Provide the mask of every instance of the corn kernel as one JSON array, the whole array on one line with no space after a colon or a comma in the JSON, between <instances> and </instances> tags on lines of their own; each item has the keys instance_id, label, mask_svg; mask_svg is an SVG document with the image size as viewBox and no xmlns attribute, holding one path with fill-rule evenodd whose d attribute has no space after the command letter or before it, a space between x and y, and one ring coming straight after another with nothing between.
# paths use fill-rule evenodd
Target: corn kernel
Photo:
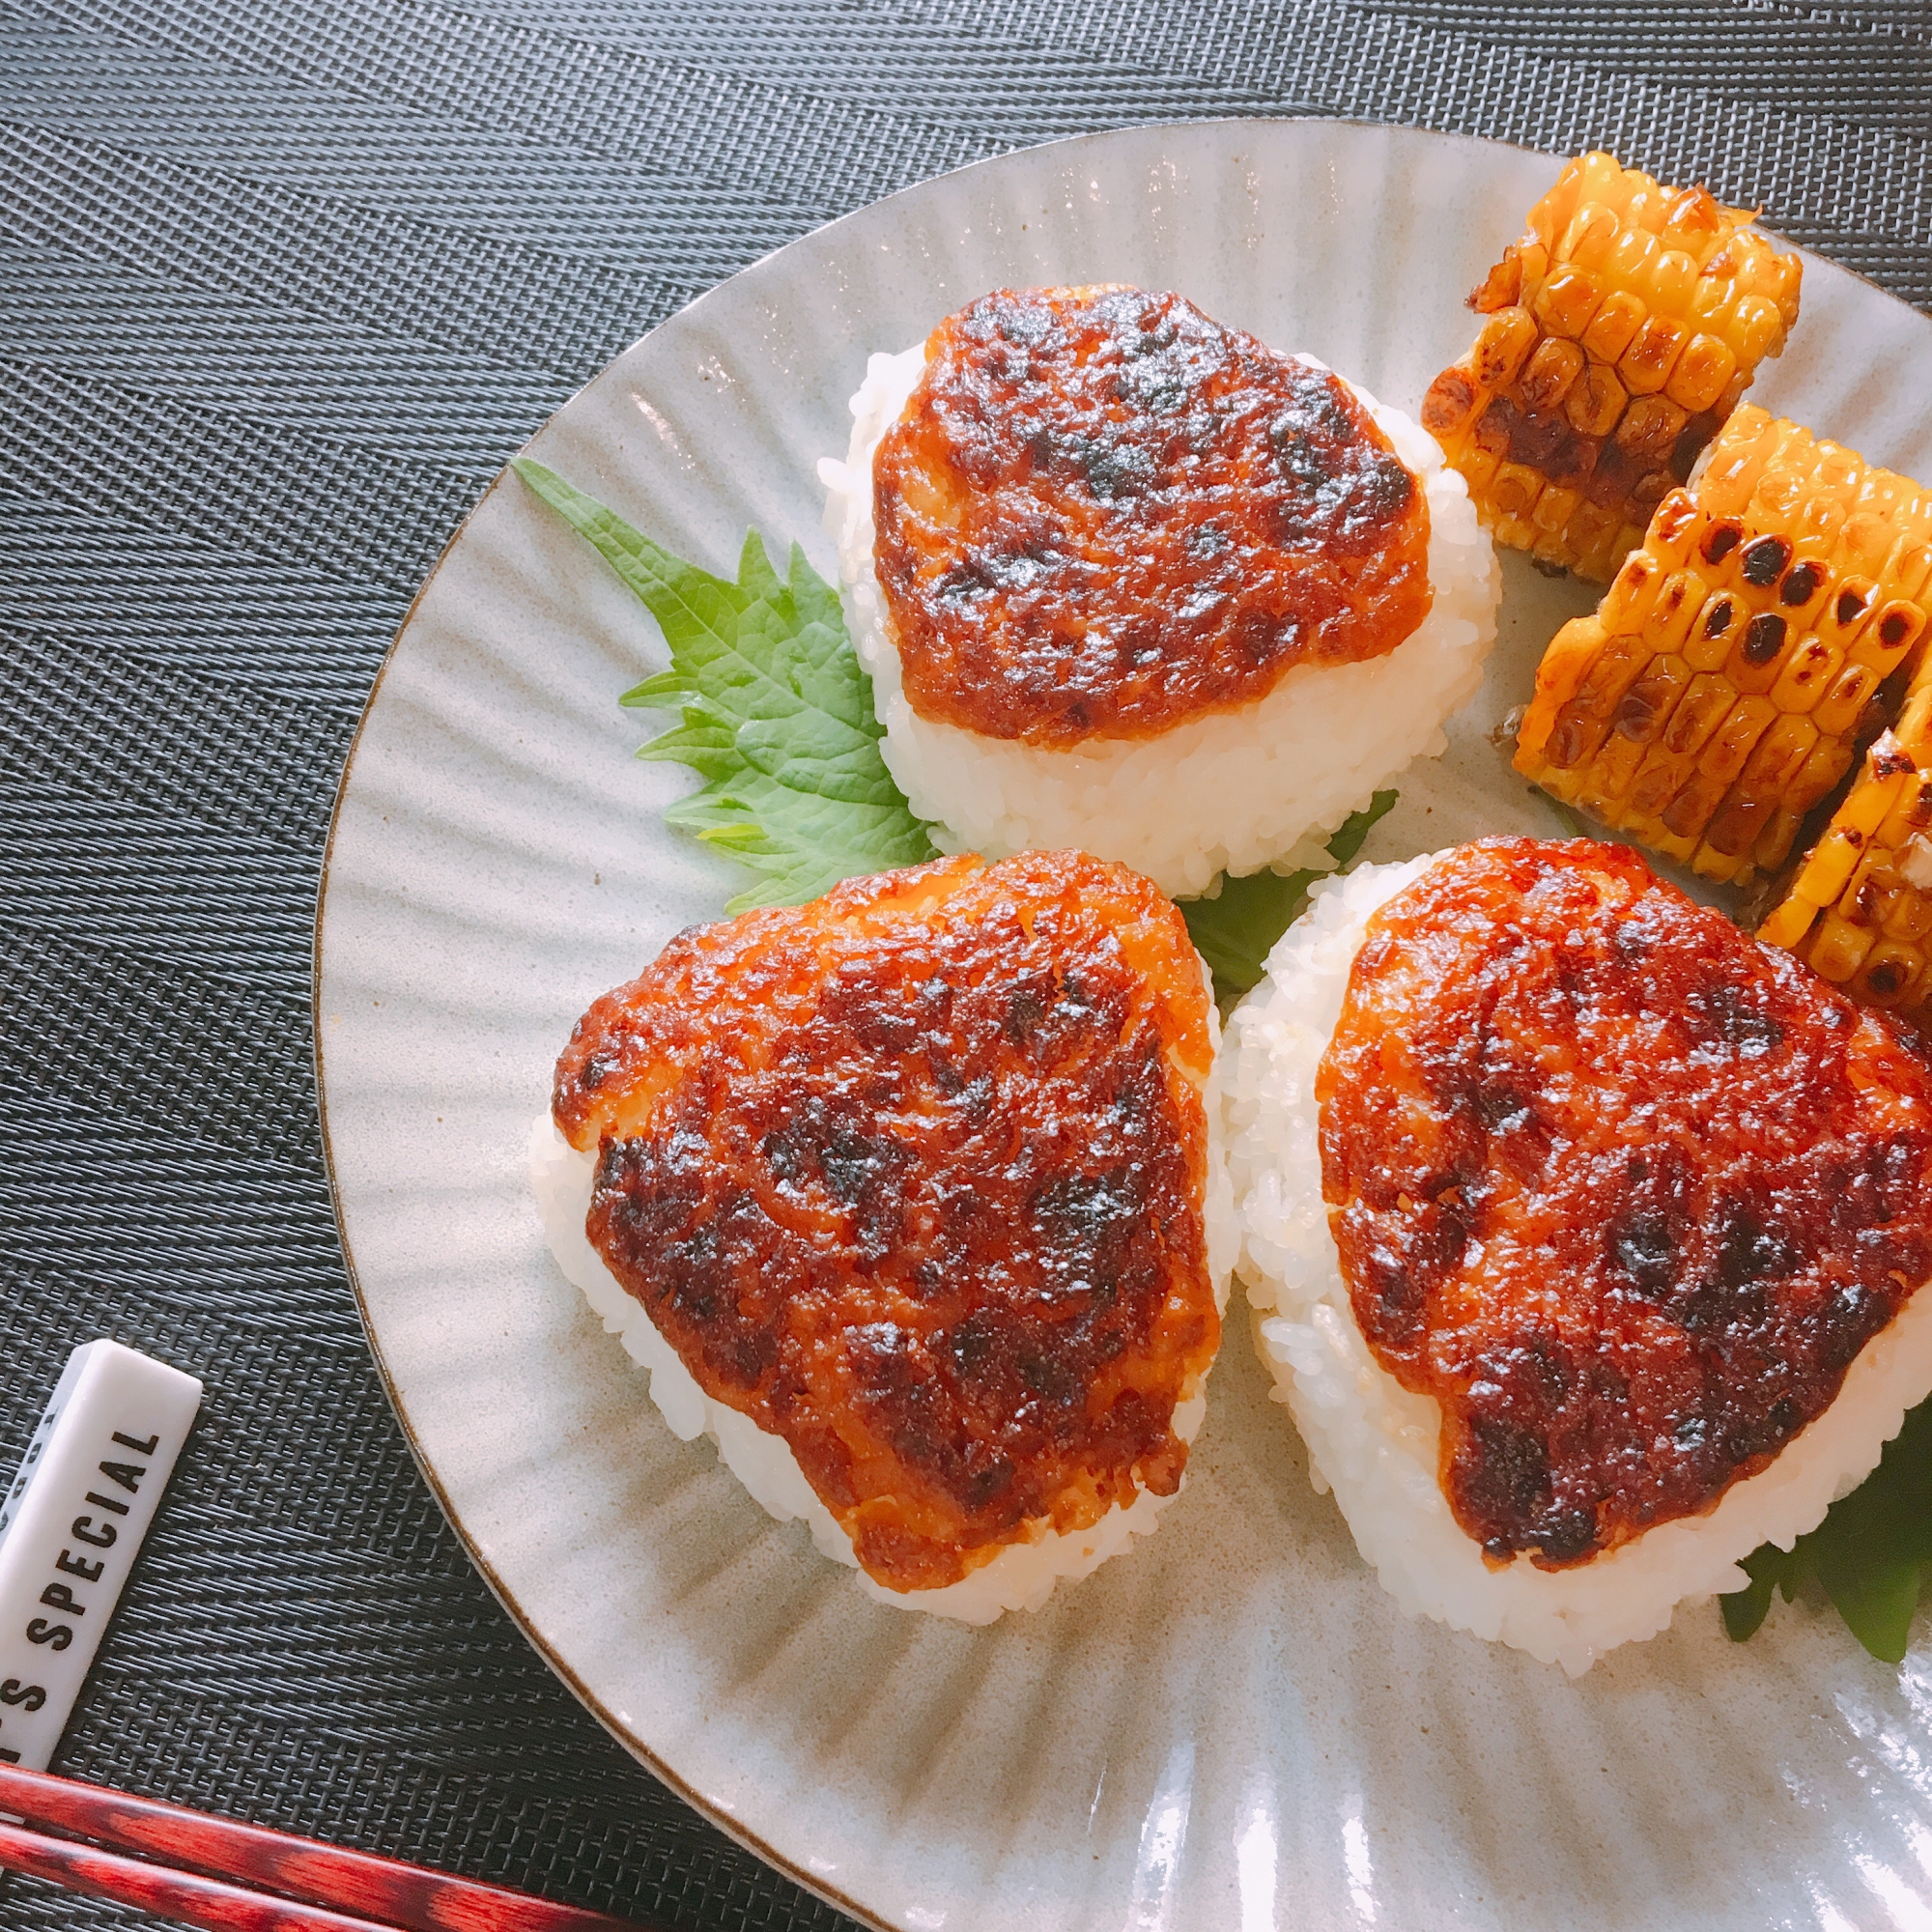
<instances>
[{"instance_id":1,"label":"corn kernel","mask_svg":"<svg viewBox=\"0 0 1932 1932\"><path fill-rule=\"evenodd\" d=\"M1642 626L1667 574L1642 550L1633 551L1606 591L1598 613L1606 631L1613 633L1634 631Z\"/></svg>"},{"instance_id":2,"label":"corn kernel","mask_svg":"<svg viewBox=\"0 0 1932 1932\"><path fill-rule=\"evenodd\" d=\"M1851 663L1840 672L1815 709L1813 716L1821 730L1834 735L1847 733L1853 730L1865 704L1880 682L1878 673L1868 665Z\"/></svg>"},{"instance_id":3,"label":"corn kernel","mask_svg":"<svg viewBox=\"0 0 1932 1932\"><path fill-rule=\"evenodd\" d=\"M1892 940L1881 940L1869 951L1848 988L1855 997L1867 1004L1884 1008L1901 1005L1921 977L1925 962L1924 954L1915 947Z\"/></svg>"},{"instance_id":4,"label":"corn kernel","mask_svg":"<svg viewBox=\"0 0 1932 1932\"><path fill-rule=\"evenodd\" d=\"M1583 347L1593 361L1612 365L1620 358L1645 319L1647 311L1642 301L1626 289L1618 288L1605 298L1582 334Z\"/></svg>"},{"instance_id":5,"label":"corn kernel","mask_svg":"<svg viewBox=\"0 0 1932 1932\"><path fill-rule=\"evenodd\" d=\"M1544 340L1529 358L1519 379L1518 392L1526 414L1544 415L1557 409L1585 365L1584 355L1575 342L1551 336Z\"/></svg>"},{"instance_id":6,"label":"corn kernel","mask_svg":"<svg viewBox=\"0 0 1932 1932\"><path fill-rule=\"evenodd\" d=\"M1478 409L1489 401L1468 371L1453 365L1437 375L1425 395L1420 414L1423 427L1446 445L1467 430Z\"/></svg>"},{"instance_id":7,"label":"corn kernel","mask_svg":"<svg viewBox=\"0 0 1932 1932\"><path fill-rule=\"evenodd\" d=\"M1784 331L1783 319L1776 305L1764 298L1747 294L1736 298L1727 315L1719 320L1719 326L1728 345L1741 363L1754 365L1776 351L1781 344Z\"/></svg>"},{"instance_id":8,"label":"corn kernel","mask_svg":"<svg viewBox=\"0 0 1932 1932\"><path fill-rule=\"evenodd\" d=\"M1817 842L1794 881L1793 891L1813 906L1829 906L1838 898L1863 853L1864 841L1861 836L1849 836L1835 826Z\"/></svg>"},{"instance_id":9,"label":"corn kernel","mask_svg":"<svg viewBox=\"0 0 1932 1932\"><path fill-rule=\"evenodd\" d=\"M1740 635L1747 613L1741 602L1729 591L1719 591L1709 597L1694 618L1688 635L1684 652L1695 671L1716 671L1725 664Z\"/></svg>"},{"instance_id":10,"label":"corn kernel","mask_svg":"<svg viewBox=\"0 0 1932 1932\"><path fill-rule=\"evenodd\" d=\"M1738 363L1732 350L1718 336L1704 332L1692 333L1670 374L1664 390L1669 399L1693 415L1713 407L1735 372Z\"/></svg>"},{"instance_id":11,"label":"corn kernel","mask_svg":"<svg viewBox=\"0 0 1932 1932\"><path fill-rule=\"evenodd\" d=\"M1781 713L1805 714L1818 705L1842 661L1842 652L1824 643L1814 633L1802 638L1788 654L1776 683L1771 687L1771 700Z\"/></svg>"},{"instance_id":12,"label":"corn kernel","mask_svg":"<svg viewBox=\"0 0 1932 1932\"><path fill-rule=\"evenodd\" d=\"M1499 464L1492 479L1489 495L1495 511L1500 518L1523 518L1533 506L1544 486L1544 478L1538 471L1525 465L1511 463Z\"/></svg>"},{"instance_id":13,"label":"corn kernel","mask_svg":"<svg viewBox=\"0 0 1932 1932\"><path fill-rule=\"evenodd\" d=\"M1602 283L1579 269L1566 266L1553 270L1530 303L1535 319L1552 335L1573 337L1580 335L1605 294Z\"/></svg>"},{"instance_id":14,"label":"corn kernel","mask_svg":"<svg viewBox=\"0 0 1932 1932\"><path fill-rule=\"evenodd\" d=\"M1489 316L1480 328L1467 359L1477 385L1489 391L1500 390L1512 382L1537 341L1538 331L1528 310L1512 304Z\"/></svg>"},{"instance_id":15,"label":"corn kernel","mask_svg":"<svg viewBox=\"0 0 1932 1932\"><path fill-rule=\"evenodd\" d=\"M1578 378L1565 395L1563 407L1567 420L1582 435L1601 439L1609 434L1620 417L1628 400L1627 392L1611 368L1600 362L1587 360Z\"/></svg>"},{"instance_id":16,"label":"corn kernel","mask_svg":"<svg viewBox=\"0 0 1932 1932\"><path fill-rule=\"evenodd\" d=\"M1796 948L1816 917L1816 908L1795 896L1790 896L1776 907L1758 929L1757 937L1768 944L1790 950Z\"/></svg>"},{"instance_id":17,"label":"corn kernel","mask_svg":"<svg viewBox=\"0 0 1932 1932\"><path fill-rule=\"evenodd\" d=\"M1581 201L1554 251L1554 259L1591 270L1604 268L1619 234L1620 225L1616 213L1605 204L1586 200Z\"/></svg>"},{"instance_id":18,"label":"corn kernel","mask_svg":"<svg viewBox=\"0 0 1932 1932\"><path fill-rule=\"evenodd\" d=\"M1650 743L1663 730L1691 681L1692 674L1688 664L1679 656L1665 654L1653 657L1620 697L1613 715L1613 730L1639 746Z\"/></svg>"},{"instance_id":19,"label":"corn kernel","mask_svg":"<svg viewBox=\"0 0 1932 1932\"><path fill-rule=\"evenodd\" d=\"M1698 770L1703 777L1728 784L1735 781L1758 739L1776 716L1766 699L1746 695L1734 705L1698 757Z\"/></svg>"},{"instance_id":20,"label":"corn kernel","mask_svg":"<svg viewBox=\"0 0 1932 1932\"><path fill-rule=\"evenodd\" d=\"M1849 923L1833 911L1826 911L1812 929L1805 953L1808 962L1822 978L1839 985L1851 979L1873 945L1873 936Z\"/></svg>"},{"instance_id":21,"label":"corn kernel","mask_svg":"<svg viewBox=\"0 0 1932 1932\"><path fill-rule=\"evenodd\" d=\"M1653 312L1640 327L1616 366L1619 377L1634 395L1651 394L1663 388L1690 334L1683 323Z\"/></svg>"},{"instance_id":22,"label":"corn kernel","mask_svg":"<svg viewBox=\"0 0 1932 1932\"><path fill-rule=\"evenodd\" d=\"M1487 499L1491 484L1499 464L1499 458L1495 452L1468 444L1458 454L1455 466L1467 484L1472 498L1480 505Z\"/></svg>"},{"instance_id":23,"label":"corn kernel","mask_svg":"<svg viewBox=\"0 0 1932 1932\"><path fill-rule=\"evenodd\" d=\"M1704 187L1691 187L1683 190L1669 200L1662 238L1668 246L1685 250L1696 264L1706 257L1727 231L1724 210Z\"/></svg>"},{"instance_id":24,"label":"corn kernel","mask_svg":"<svg viewBox=\"0 0 1932 1932\"><path fill-rule=\"evenodd\" d=\"M1577 687L1577 701L1591 717L1607 721L1613 714L1622 696L1654 653L1642 636L1624 635L1611 638L1598 654Z\"/></svg>"},{"instance_id":25,"label":"corn kernel","mask_svg":"<svg viewBox=\"0 0 1932 1932\"><path fill-rule=\"evenodd\" d=\"M1689 418L1683 411L1663 397L1654 394L1634 397L1614 433L1613 441L1634 462L1648 465L1665 460Z\"/></svg>"},{"instance_id":26,"label":"corn kernel","mask_svg":"<svg viewBox=\"0 0 1932 1932\"><path fill-rule=\"evenodd\" d=\"M1663 747L1668 753L1695 756L1718 729L1739 696L1727 679L1709 673L1694 674L1680 703L1668 719L1663 733Z\"/></svg>"}]
</instances>

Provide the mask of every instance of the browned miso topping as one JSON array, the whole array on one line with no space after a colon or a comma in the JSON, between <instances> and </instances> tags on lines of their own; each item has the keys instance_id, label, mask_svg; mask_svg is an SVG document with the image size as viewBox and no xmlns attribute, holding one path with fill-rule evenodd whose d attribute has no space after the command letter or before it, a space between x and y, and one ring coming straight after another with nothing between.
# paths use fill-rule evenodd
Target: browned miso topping
<instances>
[{"instance_id":1,"label":"browned miso topping","mask_svg":"<svg viewBox=\"0 0 1932 1932\"><path fill-rule=\"evenodd\" d=\"M1143 878L1078 853L1048 853L993 865L963 858L846 884L808 907L760 911L679 935L642 977L592 1006L557 1065L554 1114L574 1146L600 1150L588 1236L708 1394L782 1436L877 1581L900 1590L945 1586L1042 1527L1078 1532L1137 1492L1175 1492L1187 1458L1171 1419L1210 1363L1220 1332L1205 1250L1207 997L1180 915Z\"/></svg>"},{"instance_id":2,"label":"browned miso topping","mask_svg":"<svg viewBox=\"0 0 1932 1932\"><path fill-rule=\"evenodd\" d=\"M1506 839L1461 848L1388 903L1371 923L1318 1082L1324 1188L1356 1319L1379 1362L1408 1389L1437 1398L1442 1415L1440 1480L1455 1517L1495 1563L1526 1550L1546 1570L1580 1563L1665 1520L1708 1510L1733 1482L1761 1468L1835 1397L1849 1364L1932 1270L1932 1069L1920 1045L1883 1012L1852 1006L1797 962L1660 882L1627 847Z\"/></svg>"},{"instance_id":3,"label":"browned miso topping","mask_svg":"<svg viewBox=\"0 0 1932 1932\"><path fill-rule=\"evenodd\" d=\"M1380 431L1340 379L1216 324L1179 295L1094 288L993 292L941 325L929 341L923 381L874 456L876 565L911 706L919 715L993 737L1048 746L1152 735L1191 717L1261 698L1292 666L1373 659L1396 647L1429 611L1427 500Z\"/></svg>"}]
</instances>

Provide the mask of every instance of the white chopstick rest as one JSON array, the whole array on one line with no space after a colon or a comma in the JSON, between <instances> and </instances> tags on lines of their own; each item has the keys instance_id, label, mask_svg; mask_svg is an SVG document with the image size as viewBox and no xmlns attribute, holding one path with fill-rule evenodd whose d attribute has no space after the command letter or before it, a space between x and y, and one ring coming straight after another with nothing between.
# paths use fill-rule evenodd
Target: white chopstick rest
<instances>
[{"instance_id":1,"label":"white chopstick rest","mask_svg":"<svg viewBox=\"0 0 1932 1932\"><path fill-rule=\"evenodd\" d=\"M80 1347L71 1354L0 1508L0 1761L46 1770L201 1402L200 1380L104 1338Z\"/></svg>"}]
</instances>

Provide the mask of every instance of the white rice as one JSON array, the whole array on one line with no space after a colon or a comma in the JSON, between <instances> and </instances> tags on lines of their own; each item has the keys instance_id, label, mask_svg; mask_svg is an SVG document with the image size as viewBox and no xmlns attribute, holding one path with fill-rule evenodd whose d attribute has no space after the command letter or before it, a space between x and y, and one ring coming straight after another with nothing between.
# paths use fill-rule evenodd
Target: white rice
<instances>
[{"instance_id":1,"label":"white rice","mask_svg":"<svg viewBox=\"0 0 1932 1932\"><path fill-rule=\"evenodd\" d=\"M855 424L846 460L822 459L817 471L828 492L825 526L838 544L848 626L873 685L887 766L919 815L941 825L941 848L1002 857L1024 849L1076 847L1130 865L1173 895L1202 894L1219 873L1324 865L1322 838L1415 757L1441 753L1443 721L1474 693L1495 634L1500 577L1490 537L1480 526L1463 479L1448 468L1435 440L1410 418L1353 389L1424 488L1431 520L1428 564L1434 603L1424 622L1393 651L1369 662L1293 668L1268 695L1240 709L1193 719L1154 738L1097 740L1065 750L997 739L918 717L907 701L873 567L872 453L915 388L924 362L923 344L897 355L874 355L851 405Z\"/></svg>"},{"instance_id":2,"label":"white rice","mask_svg":"<svg viewBox=\"0 0 1932 1932\"><path fill-rule=\"evenodd\" d=\"M1116 1505L1090 1529L1065 1534L1047 1530L1035 1541L1011 1545L958 1582L936 1590L890 1591L861 1570L849 1537L810 1486L787 1442L726 1405L706 1396L638 1300L611 1274L585 1234L597 1155L580 1152L562 1138L547 1109L533 1123L530 1145L531 1184L549 1246L560 1268L650 1378L649 1394L670 1429L682 1441L708 1435L723 1460L756 1502L780 1521L802 1518L820 1552L851 1568L862 1590L875 1601L980 1625L994 1622L1008 1609L1040 1609L1061 1578L1081 1578L1158 1527L1158 1513L1175 1499L1141 1491L1130 1505ZM1211 1086L1206 1097L1209 1139L1205 1220L1210 1274L1218 1309L1225 1313L1237 1235L1219 1128L1220 1109ZM1191 1395L1176 1406L1172 1425L1179 1438L1191 1444L1206 1414L1206 1373ZM1210 1003L1208 1022L1218 1047L1218 1023Z\"/></svg>"},{"instance_id":3,"label":"white rice","mask_svg":"<svg viewBox=\"0 0 1932 1932\"><path fill-rule=\"evenodd\" d=\"M1251 1302L1257 1346L1307 1444L1317 1490L1332 1489L1361 1552L1405 1611L1510 1644L1578 1675L1607 1649L1664 1630L1678 1602L1746 1587L1738 1561L1765 1541L1787 1548L1872 1469L1908 1410L1932 1392L1932 1293L1918 1293L1851 1365L1837 1400L1759 1474L1734 1485L1709 1514L1663 1523L1609 1554L1572 1570L1543 1572L1525 1555L1495 1571L1451 1515L1436 1477L1440 1413L1435 1399L1409 1393L1375 1359L1355 1322L1322 1200L1315 1081L1369 917L1439 857L1369 867L1319 886L1308 912L1272 950L1267 975L1234 1013L1217 1075L1242 1243L1237 1266Z\"/></svg>"}]
</instances>

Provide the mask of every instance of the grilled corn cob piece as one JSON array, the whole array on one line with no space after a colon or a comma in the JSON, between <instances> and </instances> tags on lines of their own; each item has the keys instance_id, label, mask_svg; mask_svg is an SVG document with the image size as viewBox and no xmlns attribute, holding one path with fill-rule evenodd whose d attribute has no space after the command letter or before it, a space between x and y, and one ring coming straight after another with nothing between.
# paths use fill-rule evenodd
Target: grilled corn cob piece
<instances>
[{"instance_id":1,"label":"grilled corn cob piece","mask_svg":"<svg viewBox=\"0 0 1932 1932\"><path fill-rule=\"evenodd\" d=\"M1884 731L1867 752L1859 779L1758 930L1761 939L1795 951L1822 976L1866 1003L1898 1009L1923 1026L1932 1021L1932 668L1921 668L1895 730Z\"/></svg>"},{"instance_id":2,"label":"grilled corn cob piece","mask_svg":"<svg viewBox=\"0 0 1932 1932\"><path fill-rule=\"evenodd\" d=\"M1545 789L1709 878L1745 884L1783 864L1804 819L1848 772L1859 747L1891 717L1932 614L1932 497L1910 478L1869 467L1854 452L1747 404L1732 414L1692 489L1670 491L1592 616L1566 624L1547 649L1518 738L1516 767Z\"/></svg>"},{"instance_id":3,"label":"grilled corn cob piece","mask_svg":"<svg viewBox=\"0 0 1932 1932\"><path fill-rule=\"evenodd\" d=\"M1639 540L1651 513L1731 412L1763 358L1779 353L1799 309L1801 264L1751 229L1752 213L1721 206L1702 187L1676 189L1596 152L1572 161L1529 216L1529 227L1468 299L1485 319L1469 354L1438 376L1425 398L1421 418L1468 483L1480 514L1498 541L1605 582Z\"/></svg>"}]
</instances>

